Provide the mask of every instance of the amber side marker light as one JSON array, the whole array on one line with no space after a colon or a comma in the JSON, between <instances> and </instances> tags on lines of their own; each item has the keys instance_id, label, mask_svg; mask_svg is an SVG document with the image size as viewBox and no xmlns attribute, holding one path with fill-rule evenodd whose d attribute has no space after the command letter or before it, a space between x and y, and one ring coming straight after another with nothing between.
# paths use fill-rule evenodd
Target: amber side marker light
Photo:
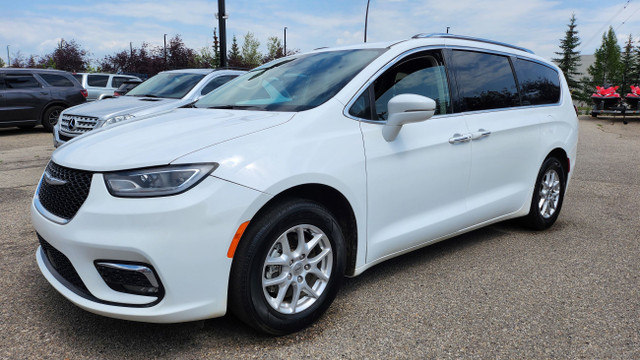
<instances>
[{"instance_id":1,"label":"amber side marker light","mask_svg":"<svg viewBox=\"0 0 640 360\"><path fill-rule=\"evenodd\" d=\"M232 259L234 255L238 244L241 238L249 223L249 221L246 221L240 225L234 236L232 241L228 250L227 257Z\"/></svg>"}]
</instances>

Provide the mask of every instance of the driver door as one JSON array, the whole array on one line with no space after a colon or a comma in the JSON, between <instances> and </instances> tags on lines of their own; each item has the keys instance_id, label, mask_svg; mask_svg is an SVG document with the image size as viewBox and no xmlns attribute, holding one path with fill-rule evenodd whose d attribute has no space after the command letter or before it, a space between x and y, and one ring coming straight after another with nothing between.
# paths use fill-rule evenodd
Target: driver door
<instances>
[{"instance_id":1,"label":"driver door","mask_svg":"<svg viewBox=\"0 0 640 360\"><path fill-rule=\"evenodd\" d=\"M450 94L445 65L440 51L427 51L407 56L379 76L354 104L349 114L365 119L361 123L366 158L368 215L367 224L368 239L367 262L373 262L389 255L422 245L463 228L468 222L465 218L466 207L465 201L470 173L471 148L470 143L449 141L460 134L468 134L468 129L462 116L451 114ZM382 135L382 128L387 118L387 103L395 95L410 93L426 96L435 100L437 109L433 117L425 121L403 126L395 141L387 142Z\"/></svg>"}]
</instances>

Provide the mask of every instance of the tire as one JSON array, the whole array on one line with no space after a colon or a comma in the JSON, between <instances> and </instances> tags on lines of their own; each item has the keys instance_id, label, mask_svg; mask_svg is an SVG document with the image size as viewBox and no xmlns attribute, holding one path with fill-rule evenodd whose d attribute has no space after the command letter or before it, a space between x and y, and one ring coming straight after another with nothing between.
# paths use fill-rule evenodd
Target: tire
<instances>
[{"instance_id":1,"label":"tire","mask_svg":"<svg viewBox=\"0 0 640 360\"><path fill-rule=\"evenodd\" d=\"M238 318L255 329L274 335L282 335L298 331L314 323L328 308L334 299L343 279L346 263L344 236L334 216L320 204L311 201L299 199L290 199L274 206L261 214L252 222L240 241L234 257L230 278L229 299L229 307ZM307 247L313 241L310 249L305 249L299 240L301 235Z\"/></svg>"},{"instance_id":2,"label":"tire","mask_svg":"<svg viewBox=\"0 0 640 360\"><path fill-rule=\"evenodd\" d=\"M42 121L41 122L46 131L52 132L54 127L58 121L60 114L65 108L61 106L55 105L46 109L43 115Z\"/></svg>"},{"instance_id":3,"label":"tire","mask_svg":"<svg viewBox=\"0 0 640 360\"><path fill-rule=\"evenodd\" d=\"M523 218L524 225L535 230L543 230L552 226L558 218L562 206L566 184L566 173L561 162L553 156L545 160L537 177L533 195L529 214Z\"/></svg>"},{"instance_id":4,"label":"tire","mask_svg":"<svg viewBox=\"0 0 640 360\"><path fill-rule=\"evenodd\" d=\"M598 113L594 112L592 112L591 115L591 117L596 118L598 117Z\"/></svg>"}]
</instances>

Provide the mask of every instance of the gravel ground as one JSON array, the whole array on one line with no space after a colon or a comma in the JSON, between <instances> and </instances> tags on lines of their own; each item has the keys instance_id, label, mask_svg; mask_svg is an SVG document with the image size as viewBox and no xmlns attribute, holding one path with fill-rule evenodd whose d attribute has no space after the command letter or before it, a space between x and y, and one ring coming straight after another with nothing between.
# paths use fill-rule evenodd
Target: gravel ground
<instances>
[{"instance_id":1,"label":"gravel ground","mask_svg":"<svg viewBox=\"0 0 640 360\"><path fill-rule=\"evenodd\" d=\"M625 126L620 119L595 119L581 117L578 159L560 218L553 228L542 233L524 230L512 222L501 223L460 236L380 264L354 279L347 279L331 309L318 323L301 333L275 338L258 334L230 316L206 321L168 325L145 324L104 318L78 309L56 292L39 273L35 260L37 241L29 219L29 202L52 149L51 135L37 129L26 131L0 128L0 359L36 359L245 358L275 359L284 358L354 358L359 359L418 358L476 358L521 359L559 358L586 359L640 359L640 120L635 119Z\"/></svg>"}]
</instances>

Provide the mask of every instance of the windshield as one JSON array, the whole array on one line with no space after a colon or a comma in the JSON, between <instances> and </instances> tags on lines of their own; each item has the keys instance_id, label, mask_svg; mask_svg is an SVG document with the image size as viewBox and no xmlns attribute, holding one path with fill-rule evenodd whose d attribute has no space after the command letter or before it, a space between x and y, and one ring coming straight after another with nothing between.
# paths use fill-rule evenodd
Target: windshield
<instances>
[{"instance_id":1,"label":"windshield","mask_svg":"<svg viewBox=\"0 0 640 360\"><path fill-rule=\"evenodd\" d=\"M151 97L158 97L179 99L183 97L205 76L204 74L182 73L160 73L142 83L129 92L126 96Z\"/></svg>"},{"instance_id":2,"label":"windshield","mask_svg":"<svg viewBox=\"0 0 640 360\"><path fill-rule=\"evenodd\" d=\"M369 63L386 50L384 49L360 49L352 50L331 51L307 54L275 60L251 71L220 87L194 104L195 107L202 108L247 109L253 110L276 111L300 111L307 110L322 104L332 97Z\"/></svg>"}]
</instances>

